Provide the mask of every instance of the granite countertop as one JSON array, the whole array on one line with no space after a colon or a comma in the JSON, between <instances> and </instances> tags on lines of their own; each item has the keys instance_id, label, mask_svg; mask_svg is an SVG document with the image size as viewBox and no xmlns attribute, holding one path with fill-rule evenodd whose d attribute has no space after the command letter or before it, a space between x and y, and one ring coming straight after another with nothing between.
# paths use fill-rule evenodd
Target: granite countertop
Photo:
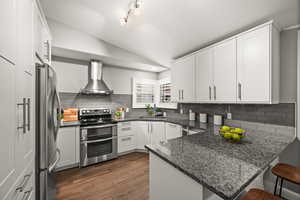
<instances>
[{"instance_id":1,"label":"granite countertop","mask_svg":"<svg viewBox=\"0 0 300 200\"><path fill-rule=\"evenodd\" d=\"M196 121L190 121L186 119L182 119L165 117L128 117L128 118L117 120L113 120L113 122L119 122L138 121L159 121L172 123L188 127L193 128L198 128L205 129L207 128L207 124L205 123L200 123ZM71 122L64 122L61 126L61 127L76 126L80 126L80 122L78 121L75 121Z\"/></svg>"},{"instance_id":2,"label":"granite countertop","mask_svg":"<svg viewBox=\"0 0 300 200\"><path fill-rule=\"evenodd\" d=\"M277 131L272 132L256 129L247 130L247 135L241 143L234 144L226 141L220 137L218 131L220 128L212 125L207 127L206 132L192 135L185 136L155 145L147 145L146 148L151 152L155 154L187 175L224 199L232 200L272 162L295 138L294 132L283 128ZM195 123L196 128L201 123Z\"/></svg>"}]
</instances>

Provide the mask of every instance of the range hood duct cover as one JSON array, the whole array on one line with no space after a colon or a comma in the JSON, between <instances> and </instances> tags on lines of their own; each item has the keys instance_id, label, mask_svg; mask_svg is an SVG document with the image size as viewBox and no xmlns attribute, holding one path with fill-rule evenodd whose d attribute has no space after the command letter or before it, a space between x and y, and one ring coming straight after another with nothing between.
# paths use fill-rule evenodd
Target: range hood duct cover
<instances>
[{"instance_id":1,"label":"range hood duct cover","mask_svg":"<svg viewBox=\"0 0 300 200\"><path fill-rule=\"evenodd\" d=\"M92 95L109 95L113 93L113 91L109 89L105 82L103 81L102 64L100 61L95 60L91 60L91 62L89 66L88 75L89 75L88 79L88 83L85 88L81 90L82 95L83 94Z\"/></svg>"}]
</instances>

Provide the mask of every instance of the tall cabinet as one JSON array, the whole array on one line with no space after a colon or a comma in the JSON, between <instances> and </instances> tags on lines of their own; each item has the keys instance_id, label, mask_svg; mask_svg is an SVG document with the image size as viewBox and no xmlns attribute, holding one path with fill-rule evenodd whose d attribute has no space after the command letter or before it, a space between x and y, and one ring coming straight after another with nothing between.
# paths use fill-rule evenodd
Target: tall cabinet
<instances>
[{"instance_id":1,"label":"tall cabinet","mask_svg":"<svg viewBox=\"0 0 300 200\"><path fill-rule=\"evenodd\" d=\"M27 200L35 200L35 117L35 50L34 44L35 36L34 32L40 29L36 25L34 18L36 11L38 1L32 0L24 0L20 1L14 0L2 0L0 3L0 23L5 27L0 33L0 91L4 98L1 98L0 108L2 113L0 122L1 126L0 143L0 160L1 164L0 173L0 199L7 200L16 200L20 199Z\"/></svg>"}]
</instances>

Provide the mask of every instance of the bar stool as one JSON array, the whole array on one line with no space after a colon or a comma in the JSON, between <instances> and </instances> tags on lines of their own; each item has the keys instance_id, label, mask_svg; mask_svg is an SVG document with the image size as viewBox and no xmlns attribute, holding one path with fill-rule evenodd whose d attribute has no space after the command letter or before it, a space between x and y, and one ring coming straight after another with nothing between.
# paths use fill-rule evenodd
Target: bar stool
<instances>
[{"instance_id":1,"label":"bar stool","mask_svg":"<svg viewBox=\"0 0 300 200\"><path fill-rule=\"evenodd\" d=\"M258 189L250 189L242 199L243 200L282 200L279 197L275 196L268 192Z\"/></svg>"},{"instance_id":2,"label":"bar stool","mask_svg":"<svg viewBox=\"0 0 300 200\"><path fill-rule=\"evenodd\" d=\"M276 177L277 175L276 182L274 189L274 195L277 195L277 191L278 183L279 177L280 179L280 184L279 197L282 197L282 192L283 182L284 180L300 185L300 168L298 167L292 166L287 164L279 163L272 168L272 172Z\"/></svg>"}]
</instances>

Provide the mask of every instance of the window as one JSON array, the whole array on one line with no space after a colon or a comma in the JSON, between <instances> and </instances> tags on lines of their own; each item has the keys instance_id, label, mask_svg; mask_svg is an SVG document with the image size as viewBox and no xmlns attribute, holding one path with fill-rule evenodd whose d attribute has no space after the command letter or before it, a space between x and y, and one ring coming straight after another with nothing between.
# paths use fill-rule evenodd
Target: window
<instances>
[{"instance_id":1,"label":"window","mask_svg":"<svg viewBox=\"0 0 300 200\"><path fill-rule=\"evenodd\" d=\"M133 79L133 89L132 93L133 97L133 108L145 108L145 104L149 104L153 106L156 102L157 95L156 94L157 82L156 80L144 79Z\"/></svg>"},{"instance_id":2,"label":"window","mask_svg":"<svg viewBox=\"0 0 300 200\"><path fill-rule=\"evenodd\" d=\"M176 109L177 107L177 103L172 103L171 99L171 95L172 85L170 78L166 78L164 79L158 80L159 92L159 98L158 107L163 108Z\"/></svg>"},{"instance_id":3,"label":"window","mask_svg":"<svg viewBox=\"0 0 300 200\"><path fill-rule=\"evenodd\" d=\"M141 79L137 79L133 78L132 93L132 107L135 108L145 108L145 104L150 104L152 106L157 105L157 107L162 108L176 109L177 107L177 103L172 103L171 100L171 83L170 78L159 80Z\"/></svg>"}]
</instances>

